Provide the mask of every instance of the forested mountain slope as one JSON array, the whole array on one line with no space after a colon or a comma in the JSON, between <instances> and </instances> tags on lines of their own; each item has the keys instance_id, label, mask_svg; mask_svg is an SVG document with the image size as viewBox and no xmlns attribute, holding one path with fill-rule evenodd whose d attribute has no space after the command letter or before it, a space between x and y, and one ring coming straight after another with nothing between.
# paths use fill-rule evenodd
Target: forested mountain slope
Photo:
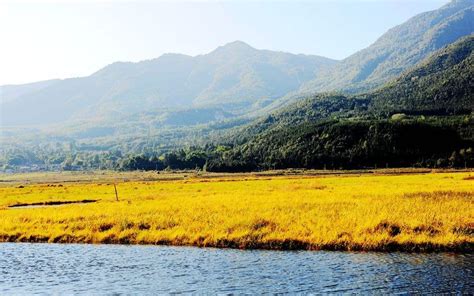
<instances>
[{"instance_id":1,"label":"forested mountain slope","mask_svg":"<svg viewBox=\"0 0 474 296\"><path fill-rule=\"evenodd\" d=\"M394 113L395 112L413 114L438 115L471 113L474 108L474 35L470 35L439 51L415 68L368 96L371 100L371 107L374 111Z\"/></svg>"},{"instance_id":2,"label":"forested mountain slope","mask_svg":"<svg viewBox=\"0 0 474 296\"><path fill-rule=\"evenodd\" d=\"M474 113L473 78L474 36L468 36L440 50L418 66L378 90L367 94L348 97L340 95L317 95L289 106L237 131L226 140L233 148L221 157L214 159L210 165L210 170L247 170L296 167L321 168L347 168L385 166L446 166L474 165Z\"/></svg>"},{"instance_id":3,"label":"forested mountain slope","mask_svg":"<svg viewBox=\"0 0 474 296\"><path fill-rule=\"evenodd\" d=\"M436 52L414 68L375 91L364 94L352 96L328 93L314 95L285 107L244 128L244 132L235 133L236 137L248 136L270 128L290 126L305 122L313 122L323 119L358 118L377 117L377 118L390 116L395 113L402 113L418 115L445 115L470 114L474 109L474 35L470 35Z\"/></svg>"}]
</instances>

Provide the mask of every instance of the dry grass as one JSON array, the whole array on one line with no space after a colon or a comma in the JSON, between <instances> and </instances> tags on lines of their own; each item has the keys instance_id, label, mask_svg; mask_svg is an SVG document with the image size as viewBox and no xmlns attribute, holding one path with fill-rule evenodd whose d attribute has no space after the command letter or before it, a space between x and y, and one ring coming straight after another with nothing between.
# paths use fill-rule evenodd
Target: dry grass
<instances>
[{"instance_id":1,"label":"dry grass","mask_svg":"<svg viewBox=\"0 0 474 296\"><path fill-rule=\"evenodd\" d=\"M474 184L470 172L414 174L377 174L317 176L277 176L280 174L197 176L183 172L178 178L165 177L161 179L145 174L118 174L115 179L122 181L117 185L120 201L116 202L113 187L114 175L109 173L102 178L97 174L92 178L77 178L73 175L61 176L50 174L46 179L34 175L28 179L27 175L12 176L0 184L0 241L160 244L242 248L355 250L451 251L472 252L474 244ZM99 200L95 203L62 205L58 207L30 208L7 208L16 204L33 204L82 200ZM56 180L52 184L37 183L45 180Z\"/></svg>"}]
</instances>

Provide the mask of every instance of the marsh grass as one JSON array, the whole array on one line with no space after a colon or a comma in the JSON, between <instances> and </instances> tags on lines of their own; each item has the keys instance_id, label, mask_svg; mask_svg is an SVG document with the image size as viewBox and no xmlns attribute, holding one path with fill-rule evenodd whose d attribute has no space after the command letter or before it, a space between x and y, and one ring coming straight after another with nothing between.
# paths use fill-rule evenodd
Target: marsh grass
<instances>
[{"instance_id":1,"label":"marsh grass","mask_svg":"<svg viewBox=\"0 0 474 296\"><path fill-rule=\"evenodd\" d=\"M112 177L76 182L72 178L67 182L50 184L30 182L0 185L0 241L29 242L148 244L187 245L206 247L329 250L420 251L449 251L472 252L474 244L474 189L470 172L438 173L383 174L359 174L312 176L256 175L220 175L212 178L198 177L179 179L144 180L131 178L118 184L120 200L116 202ZM49 201L78 201L92 198L98 202L87 204L68 204L53 208L45 207L39 208L7 209L13 204L45 203Z\"/></svg>"}]
</instances>

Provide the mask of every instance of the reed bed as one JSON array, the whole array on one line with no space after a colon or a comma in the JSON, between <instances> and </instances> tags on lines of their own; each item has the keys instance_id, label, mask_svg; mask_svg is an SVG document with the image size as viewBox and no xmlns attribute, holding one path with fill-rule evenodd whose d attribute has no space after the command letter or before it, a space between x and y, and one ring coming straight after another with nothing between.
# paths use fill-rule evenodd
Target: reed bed
<instances>
[{"instance_id":1,"label":"reed bed","mask_svg":"<svg viewBox=\"0 0 474 296\"><path fill-rule=\"evenodd\" d=\"M313 176L245 175L224 175L211 178L193 175L172 179L148 180L117 178L118 202L114 193L113 176L78 182L56 182L49 184L34 182L0 183L0 242L95 243L183 245L226 248L295 250L300 249L314 250L381 251L439 251L472 252L474 245L474 173L466 171L399 174L344 174ZM97 201L84 204L71 202L83 200ZM24 207L10 207L17 205L41 205L46 206Z\"/></svg>"}]
</instances>

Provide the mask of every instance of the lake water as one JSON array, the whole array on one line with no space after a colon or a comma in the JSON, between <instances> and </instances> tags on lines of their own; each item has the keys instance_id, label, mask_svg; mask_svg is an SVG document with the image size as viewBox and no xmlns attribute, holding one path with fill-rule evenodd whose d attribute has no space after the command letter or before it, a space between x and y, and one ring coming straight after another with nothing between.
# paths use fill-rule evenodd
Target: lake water
<instances>
[{"instance_id":1,"label":"lake water","mask_svg":"<svg viewBox=\"0 0 474 296\"><path fill-rule=\"evenodd\" d=\"M315 252L250 251L194 248L188 247L94 245L23 244L0 243L0 295L24 294L121 294L194 293L220 294L241 293L373 293L441 293L445 292L474 293L474 255L440 254L375 253Z\"/></svg>"}]
</instances>

